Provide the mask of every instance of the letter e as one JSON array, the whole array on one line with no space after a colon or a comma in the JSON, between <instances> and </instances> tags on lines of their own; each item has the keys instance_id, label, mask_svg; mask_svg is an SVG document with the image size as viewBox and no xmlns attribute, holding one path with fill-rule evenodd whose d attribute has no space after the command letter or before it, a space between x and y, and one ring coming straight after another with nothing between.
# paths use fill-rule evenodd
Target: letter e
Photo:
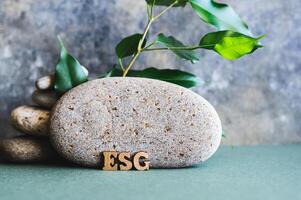
<instances>
[{"instance_id":1,"label":"letter e","mask_svg":"<svg viewBox=\"0 0 301 200\"><path fill-rule=\"evenodd\" d=\"M118 170L118 166L119 165L115 164L115 160L117 157L117 152L115 151L104 151L103 153L104 159L104 163L103 170L114 171Z\"/></svg>"}]
</instances>

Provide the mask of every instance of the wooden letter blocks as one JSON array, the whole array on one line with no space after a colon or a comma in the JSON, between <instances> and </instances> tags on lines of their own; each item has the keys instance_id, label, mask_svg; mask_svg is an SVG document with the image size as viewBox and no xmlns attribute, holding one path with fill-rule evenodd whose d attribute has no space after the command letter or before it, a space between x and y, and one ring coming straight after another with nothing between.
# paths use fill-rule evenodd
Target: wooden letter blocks
<instances>
[{"instance_id":1,"label":"wooden letter blocks","mask_svg":"<svg viewBox=\"0 0 301 200\"><path fill-rule=\"evenodd\" d=\"M103 170L113 171L120 170L130 170L134 167L137 170L142 171L149 170L149 166L150 162L148 161L149 157L147 152L141 151L136 153L131 156L131 153L129 152L106 151L105 151L103 153Z\"/></svg>"}]
</instances>

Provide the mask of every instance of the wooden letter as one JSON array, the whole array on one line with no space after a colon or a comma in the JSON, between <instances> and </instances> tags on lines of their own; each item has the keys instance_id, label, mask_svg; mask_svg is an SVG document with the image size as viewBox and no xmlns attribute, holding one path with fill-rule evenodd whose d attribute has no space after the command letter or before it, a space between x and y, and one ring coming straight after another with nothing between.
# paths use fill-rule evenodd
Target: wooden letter
<instances>
[{"instance_id":1,"label":"wooden letter","mask_svg":"<svg viewBox=\"0 0 301 200\"><path fill-rule=\"evenodd\" d=\"M150 163L148 159L149 157L148 158L148 153L146 152L141 151L141 152L136 153L133 159L134 166L137 170L141 171L145 170L149 170L149 163Z\"/></svg>"},{"instance_id":2,"label":"wooden letter","mask_svg":"<svg viewBox=\"0 0 301 200\"><path fill-rule=\"evenodd\" d=\"M120 170L130 170L132 167L132 162L130 160L131 156L130 152L121 152L118 157L119 161L120 161L120 165L119 166Z\"/></svg>"},{"instance_id":3,"label":"wooden letter","mask_svg":"<svg viewBox=\"0 0 301 200\"><path fill-rule=\"evenodd\" d=\"M103 153L104 159L104 163L103 170L115 171L118 170L118 166L119 165L115 164L115 159L117 159L117 152L115 151L104 151Z\"/></svg>"}]
</instances>

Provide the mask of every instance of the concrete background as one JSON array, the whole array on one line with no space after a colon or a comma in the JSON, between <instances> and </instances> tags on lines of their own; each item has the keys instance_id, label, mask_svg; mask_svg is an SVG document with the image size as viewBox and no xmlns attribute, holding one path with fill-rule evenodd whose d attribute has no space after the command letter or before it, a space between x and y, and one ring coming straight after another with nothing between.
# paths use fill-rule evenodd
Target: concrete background
<instances>
[{"instance_id":1,"label":"concrete background","mask_svg":"<svg viewBox=\"0 0 301 200\"><path fill-rule=\"evenodd\" d=\"M188 62L180 61L168 52L151 54L144 54L135 65L137 69L149 66L185 69L199 76L204 82L194 90L207 99L214 105L220 115L227 136L223 143L233 145L267 143L290 143L301 142L301 38L301 0L227 0L236 10L249 25L255 35L267 34L266 38L261 42L266 46L251 55L235 61L227 61L210 51L200 51L201 59L199 63L192 65ZM69 51L95 76L108 70L116 61L114 48L121 38L136 32L142 31L146 21L146 12L143 0L136 1L132 0L75 0L71 1L63 0L0 0L0 137L7 137L17 134L9 125L9 113L14 107L24 104L31 104L30 96L36 79L53 72L58 56L59 51L56 35L61 34ZM202 35L214 29L202 23L188 5L185 9L179 8L171 11L153 26L150 33L153 35L160 32L173 35L187 43L193 44L197 42Z\"/></svg>"}]
</instances>

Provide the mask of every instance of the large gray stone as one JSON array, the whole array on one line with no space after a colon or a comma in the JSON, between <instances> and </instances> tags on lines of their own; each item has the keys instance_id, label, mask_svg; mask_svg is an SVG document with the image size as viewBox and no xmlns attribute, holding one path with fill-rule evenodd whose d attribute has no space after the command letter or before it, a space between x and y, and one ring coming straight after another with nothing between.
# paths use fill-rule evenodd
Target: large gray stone
<instances>
[{"instance_id":1,"label":"large gray stone","mask_svg":"<svg viewBox=\"0 0 301 200\"><path fill-rule=\"evenodd\" d=\"M64 157L81 165L94 167L100 164L101 152L110 150L135 152L144 150L150 154L150 167L184 167L193 165L206 160L216 151L220 143L222 130L220 120L215 110L205 99L188 89L169 83L151 79L133 78L122 78L107 78L90 81L75 88L63 96L53 108L50 125L50 138L54 146Z\"/></svg>"}]
</instances>

